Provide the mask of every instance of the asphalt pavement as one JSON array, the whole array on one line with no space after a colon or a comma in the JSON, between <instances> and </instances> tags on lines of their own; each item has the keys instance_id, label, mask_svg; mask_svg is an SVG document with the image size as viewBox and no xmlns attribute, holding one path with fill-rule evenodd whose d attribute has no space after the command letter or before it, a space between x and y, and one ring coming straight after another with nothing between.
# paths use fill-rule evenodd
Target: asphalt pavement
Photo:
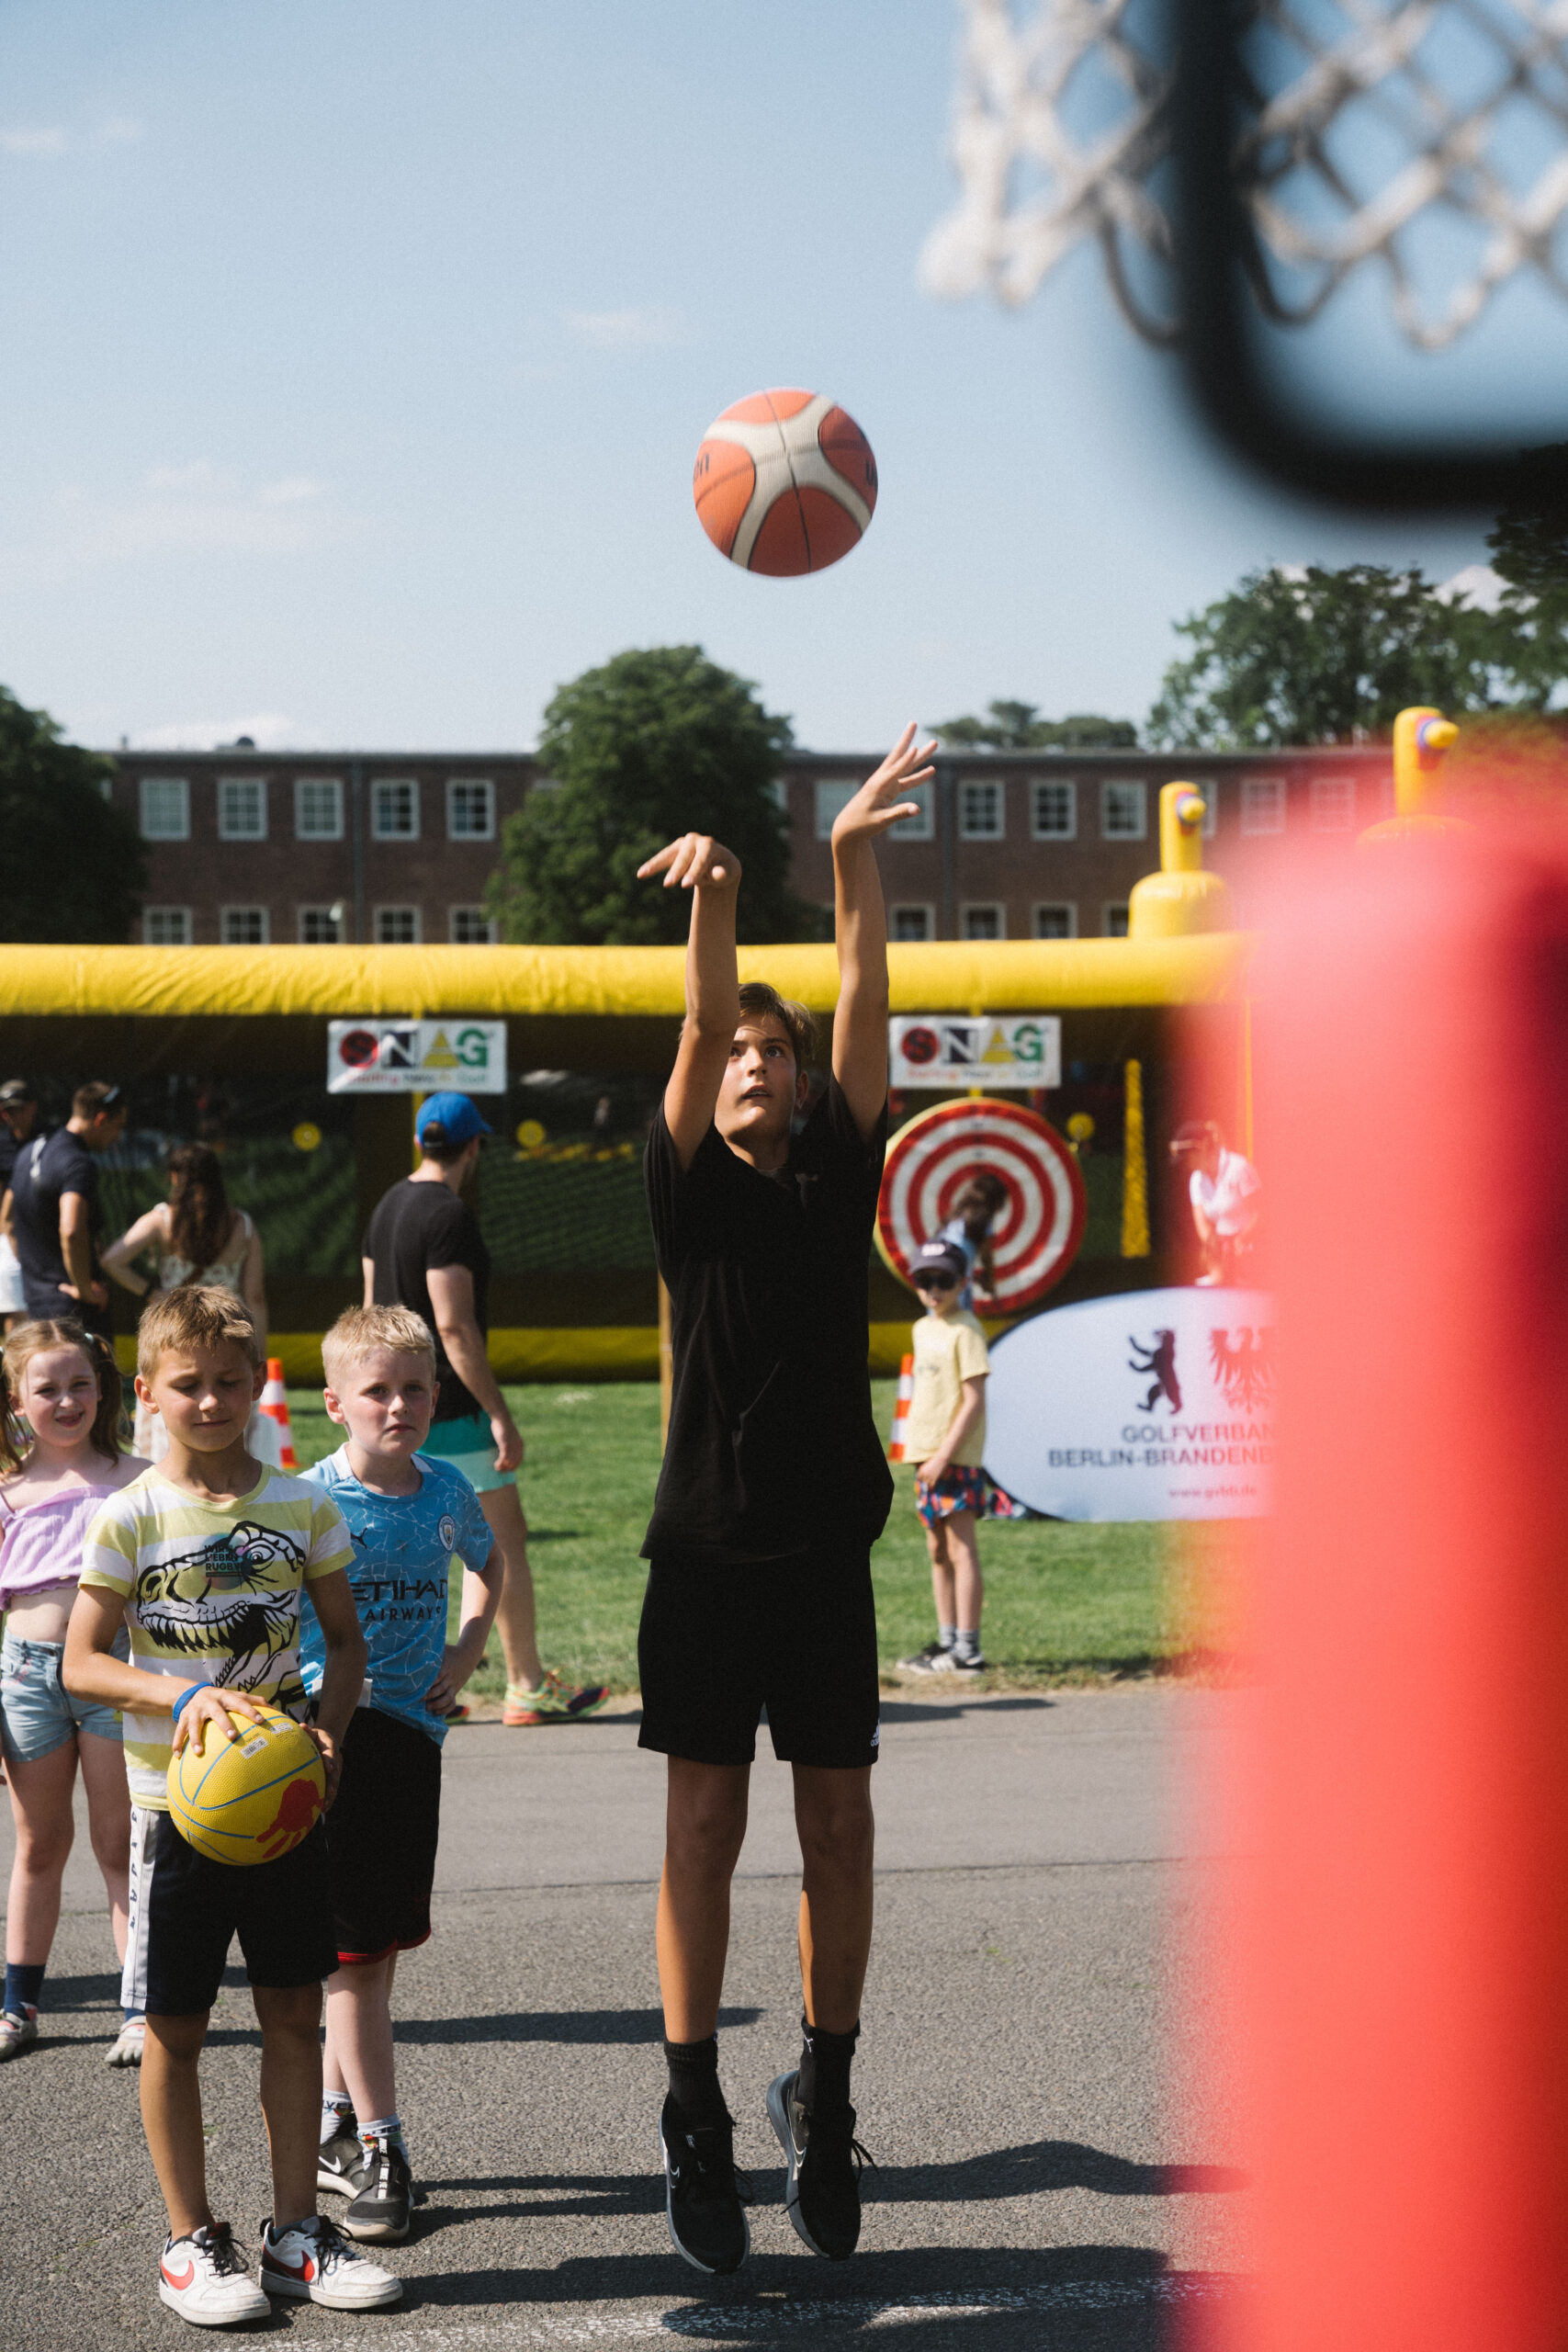
<instances>
[{"instance_id":1,"label":"asphalt pavement","mask_svg":"<svg viewBox=\"0 0 1568 2352\"><path fill-rule=\"evenodd\" d=\"M756 2181L752 2258L734 2278L711 2282L676 2259L666 2233L654 2132L663 2083L651 1935L662 1816L662 1766L637 1750L635 1713L545 1731L465 1725L447 1740L434 1939L399 1969L400 2098L425 2199L411 2243L386 2256L408 2281L400 2309L360 2317L289 2305L245 2335L382 2344L398 2352L515 2352L547 2343L618 2348L686 2337L722 2346L874 2339L889 2352L1139 2352L1171 2340L1173 2316L1246 2270L1246 2199L1221 2101L1192 2091L1179 2055L1218 2036L1201 1959L1211 1873L1176 1758L1226 1740L1241 1701L1231 1692L1143 1684L1101 1691L888 1702L877 1773L879 1916L856 2079L861 2136L872 2153L861 2252L845 2265L814 2259L789 2230L764 2090L799 2052L794 1919L798 1883L785 1772L762 1742L735 1905L720 2059L741 2162ZM37 2352L172 2346L185 2331L156 2300L155 2263L164 2224L136 2111L136 2079L101 2064L118 2019L112 1945L83 1822L71 1862L39 2049L0 2069L0 2344ZM215 2012L203 2080L214 2209L252 2245L267 2198L254 2013L237 1966Z\"/></svg>"}]
</instances>

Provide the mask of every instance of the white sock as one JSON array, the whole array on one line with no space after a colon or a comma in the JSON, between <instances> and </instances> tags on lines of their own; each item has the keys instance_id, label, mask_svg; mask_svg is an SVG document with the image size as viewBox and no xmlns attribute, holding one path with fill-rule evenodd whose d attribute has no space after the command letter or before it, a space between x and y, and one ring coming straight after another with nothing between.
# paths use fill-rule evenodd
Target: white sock
<instances>
[{"instance_id":1,"label":"white sock","mask_svg":"<svg viewBox=\"0 0 1568 2352\"><path fill-rule=\"evenodd\" d=\"M942 1623L939 1627L939 1641L942 1649L952 1649L957 1637L956 1627Z\"/></svg>"},{"instance_id":2,"label":"white sock","mask_svg":"<svg viewBox=\"0 0 1568 2352\"><path fill-rule=\"evenodd\" d=\"M979 1628L970 1629L957 1629L954 1637L954 1649L959 1656L974 1656L979 1654Z\"/></svg>"},{"instance_id":3,"label":"white sock","mask_svg":"<svg viewBox=\"0 0 1568 2352\"><path fill-rule=\"evenodd\" d=\"M353 2113L352 2098L345 2092L323 2091L321 2098L320 2136L321 2143L324 2145L343 2130Z\"/></svg>"},{"instance_id":4,"label":"white sock","mask_svg":"<svg viewBox=\"0 0 1568 2352\"><path fill-rule=\"evenodd\" d=\"M395 2111L388 2117L362 2122L358 2128L362 2144L368 2149L373 2148L378 2142L384 2140L399 2147L406 2158L408 2152L400 2116Z\"/></svg>"}]
</instances>

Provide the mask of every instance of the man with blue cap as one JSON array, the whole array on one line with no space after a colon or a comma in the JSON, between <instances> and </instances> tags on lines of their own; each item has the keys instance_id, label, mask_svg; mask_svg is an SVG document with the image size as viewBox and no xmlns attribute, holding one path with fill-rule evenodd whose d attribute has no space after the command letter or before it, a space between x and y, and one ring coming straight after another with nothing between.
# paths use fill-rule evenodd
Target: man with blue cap
<instances>
[{"instance_id":1,"label":"man with blue cap","mask_svg":"<svg viewBox=\"0 0 1568 2352\"><path fill-rule=\"evenodd\" d=\"M508 1673L503 1721L511 1725L568 1721L596 1712L608 1694L605 1686L570 1686L542 1667L536 1643L534 1594L526 1548L527 1529L514 1479L525 1444L488 1362L486 1339L491 1258L476 1216L462 1196L491 1128L469 1096L448 1091L425 1098L415 1117L415 1138L423 1157L413 1173L386 1193L371 1216L362 1245L365 1305L403 1305L422 1317L435 1337L437 1388L433 1423L423 1451L451 1462L472 1484L506 1568L497 1617Z\"/></svg>"}]
</instances>

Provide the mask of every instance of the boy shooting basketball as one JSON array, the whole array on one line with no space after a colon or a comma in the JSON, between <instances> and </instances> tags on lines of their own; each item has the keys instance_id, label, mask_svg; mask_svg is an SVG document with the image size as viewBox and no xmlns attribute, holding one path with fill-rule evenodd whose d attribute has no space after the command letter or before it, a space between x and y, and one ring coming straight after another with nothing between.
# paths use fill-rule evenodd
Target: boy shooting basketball
<instances>
[{"instance_id":1,"label":"boy shooting basketball","mask_svg":"<svg viewBox=\"0 0 1568 2352\"><path fill-rule=\"evenodd\" d=\"M840 980L829 1088L804 1122L815 1029L810 1014L761 982L739 988L735 942L739 864L707 835L685 834L638 869L693 893L683 1029L675 1067L648 1144L646 1176L658 1262L671 1294L673 1383L668 1446L644 1552L650 1567L639 1635L643 1745L668 1757L667 1841L657 1927L670 2086L660 2125L671 2234L682 2257L710 2274L735 2270L750 2250L728 2113L718 2082L716 2026L728 1937L729 1888L746 1829L749 1771L764 1704L776 1756L791 1764L804 1870L799 1931L806 2034L799 2067L774 2079L767 2107L787 2158L786 2206L796 2232L816 2253L846 2257L858 2241L860 2206L850 2075L871 1935L874 1829L869 1781L878 1746L878 1677L869 1553L887 1517L893 1487L872 1417L867 1366L867 1263L886 1141L887 984L886 921L874 842L917 807L902 795L931 775L910 729L835 821L836 940Z\"/></svg>"}]
</instances>

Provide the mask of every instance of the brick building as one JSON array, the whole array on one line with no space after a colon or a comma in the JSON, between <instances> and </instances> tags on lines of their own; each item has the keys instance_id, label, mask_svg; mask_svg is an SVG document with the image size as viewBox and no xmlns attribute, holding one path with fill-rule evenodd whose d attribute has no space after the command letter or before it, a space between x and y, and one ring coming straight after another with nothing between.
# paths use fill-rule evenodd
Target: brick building
<instances>
[{"instance_id":1,"label":"brick building","mask_svg":"<svg viewBox=\"0 0 1568 2352\"><path fill-rule=\"evenodd\" d=\"M139 933L147 944L485 943L492 935L481 905L504 821L530 790L550 787L530 754L291 754L238 746L209 752L118 752L111 796L131 813L150 848L149 882ZM1386 746L1238 754L944 752L932 783L920 789L921 814L889 835L881 858L894 937L904 940L1117 935L1134 882L1157 865L1157 797L1162 783L1184 776L1210 796L1208 860L1219 872L1244 876L1294 835L1355 832L1392 808L1392 770ZM880 755L798 752L788 758L783 784L792 829L794 885L805 898L831 902L829 833L836 812Z\"/></svg>"}]
</instances>

